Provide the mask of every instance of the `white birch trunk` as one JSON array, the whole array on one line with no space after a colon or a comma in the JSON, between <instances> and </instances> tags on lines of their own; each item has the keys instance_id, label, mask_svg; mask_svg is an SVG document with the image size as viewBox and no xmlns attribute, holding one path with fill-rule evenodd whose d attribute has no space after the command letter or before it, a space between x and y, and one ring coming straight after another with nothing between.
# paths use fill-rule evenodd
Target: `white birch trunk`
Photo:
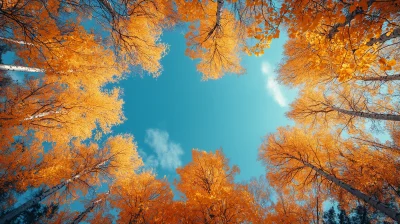
<instances>
[{"instance_id":1,"label":"white birch trunk","mask_svg":"<svg viewBox=\"0 0 400 224\"><path fill-rule=\"evenodd\" d=\"M342 113L353 116L355 116L373 119L382 120L400 121L400 115L388 114L371 113L365 112L351 111L347 110L332 106L331 108L336 111Z\"/></svg>"},{"instance_id":2,"label":"white birch trunk","mask_svg":"<svg viewBox=\"0 0 400 224\"><path fill-rule=\"evenodd\" d=\"M44 69L28 67L23 66L11 65L0 64L0 70L10 71L14 71L29 72L35 72L40 73L38 72L42 72L46 71Z\"/></svg>"},{"instance_id":3,"label":"white birch trunk","mask_svg":"<svg viewBox=\"0 0 400 224\"><path fill-rule=\"evenodd\" d=\"M58 114L62 112L60 111L53 111L49 112L45 112L30 116L24 119L25 121L32 120L39 118L44 117L51 114Z\"/></svg>"},{"instance_id":4,"label":"white birch trunk","mask_svg":"<svg viewBox=\"0 0 400 224\"><path fill-rule=\"evenodd\" d=\"M117 14L116 12L112 6L109 0L98 0L107 10L111 15L114 20L115 18L116 16L117 18Z\"/></svg>"},{"instance_id":5,"label":"white birch trunk","mask_svg":"<svg viewBox=\"0 0 400 224\"><path fill-rule=\"evenodd\" d=\"M0 37L0 41L1 40L8 42L17 44L22 45L24 45L33 46L34 44L19 40L12 39L10 38Z\"/></svg>"},{"instance_id":6,"label":"white birch trunk","mask_svg":"<svg viewBox=\"0 0 400 224\"><path fill-rule=\"evenodd\" d=\"M217 5L216 20L216 25L219 26L220 24L221 17L222 15L222 11L224 3L224 0L217 0Z\"/></svg>"},{"instance_id":7,"label":"white birch trunk","mask_svg":"<svg viewBox=\"0 0 400 224\"><path fill-rule=\"evenodd\" d=\"M103 201L103 197L92 202L90 206L88 207L75 218L71 223L72 224L77 224L81 222L87 215L88 214L99 204ZM106 193L106 196L110 194L110 191Z\"/></svg>"}]
</instances>

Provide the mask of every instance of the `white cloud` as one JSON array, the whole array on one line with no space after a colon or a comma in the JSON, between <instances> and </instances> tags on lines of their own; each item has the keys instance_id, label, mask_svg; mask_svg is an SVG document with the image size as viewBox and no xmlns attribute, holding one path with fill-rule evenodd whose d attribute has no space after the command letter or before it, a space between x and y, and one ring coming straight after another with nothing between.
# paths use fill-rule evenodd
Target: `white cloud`
<instances>
[{"instance_id":1,"label":"white cloud","mask_svg":"<svg viewBox=\"0 0 400 224\"><path fill-rule=\"evenodd\" d=\"M168 169L175 169L183 164L180 158L183 153L183 151L180 145L170 140L168 132L156 129L147 129L146 132L145 142L154 150L157 156L153 157L150 156L146 158L148 159L150 158L149 162L155 164L159 165L163 168Z\"/></svg>"},{"instance_id":2,"label":"white cloud","mask_svg":"<svg viewBox=\"0 0 400 224\"><path fill-rule=\"evenodd\" d=\"M159 163L157 159L154 155L148 155L146 152L139 148L138 151L138 152L144 163L144 168L147 170L154 170L158 167Z\"/></svg>"},{"instance_id":3,"label":"white cloud","mask_svg":"<svg viewBox=\"0 0 400 224\"><path fill-rule=\"evenodd\" d=\"M288 104L287 105L287 100L281 90L281 87L277 81L275 80L276 76L271 65L267 62L263 62L261 68L261 70L266 79L265 80L265 86L269 94L273 96L274 100L282 107L286 107Z\"/></svg>"}]
</instances>

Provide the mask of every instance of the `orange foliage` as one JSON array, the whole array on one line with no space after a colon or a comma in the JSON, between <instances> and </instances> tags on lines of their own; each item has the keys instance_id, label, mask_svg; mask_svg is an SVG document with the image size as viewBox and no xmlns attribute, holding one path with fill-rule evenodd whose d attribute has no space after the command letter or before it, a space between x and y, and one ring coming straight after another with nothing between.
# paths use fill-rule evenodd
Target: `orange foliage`
<instances>
[{"instance_id":1,"label":"orange foliage","mask_svg":"<svg viewBox=\"0 0 400 224\"><path fill-rule=\"evenodd\" d=\"M246 188L233 184L234 175L239 171L237 167L229 168L227 159L223 156L222 152L218 150L214 153L208 153L204 151L192 150L192 157L193 161L184 167L176 169L181 179L176 184L178 190L184 194L186 211L182 220L190 220L190 223L202 223L206 222L217 223L243 222L256 220L256 216L255 203L253 198Z\"/></svg>"},{"instance_id":2,"label":"orange foliage","mask_svg":"<svg viewBox=\"0 0 400 224\"><path fill-rule=\"evenodd\" d=\"M168 183L167 180L157 180L153 174L149 172L144 172L137 175L127 175L116 180L111 189L112 194L111 205L120 210L118 223L167 223L172 218L170 208L172 201L173 195Z\"/></svg>"}]
</instances>

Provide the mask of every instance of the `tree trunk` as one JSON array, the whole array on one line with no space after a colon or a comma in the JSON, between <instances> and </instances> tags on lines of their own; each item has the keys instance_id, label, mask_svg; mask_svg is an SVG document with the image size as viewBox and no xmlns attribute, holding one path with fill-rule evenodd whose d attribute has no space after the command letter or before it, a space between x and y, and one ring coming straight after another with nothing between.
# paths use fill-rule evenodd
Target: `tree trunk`
<instances>
[{"instance_id":1,"label":"tree trunk","mask_svg":"<svg viewBox=\"0 0 400 224\"><path fill-rule=\"evenodd\" d=\"M24 45L33 46L34 44L19 40L17 40L9 38L1 37L0 35L0 40L2 40L8 42L17 44L22 45Z\"/></svg>"},{"instance_id":2,"label":"tree trunk","mask_svg":"<svg viewBox=\"0 0 400 224\"><path fill-rule=\"evenodd\" d=\"M96 205L102 201L102 199L99 199L91 203L91 205L87 208L74 219L71 223L72 224L77 224L81 222L86 216L88 214L96 207Z\"/></svg>"},{"instance_id":3,"label":"tree trunk","mask_svg":"<svg viewBox=\"0 0 400 224\"><path fill-rule=\"evenodd\" d=\"M343 113L348 115L361 117L374 119L381 120L387 120L396 121L400 121L400 115L388 114L370 113L366 112L352 111L347 110L332 106L331 107L332 109L338 112Z\"/></svg>"},{"instance_id":4,"label":"tree trunk","mask_svg":"<svg viewBox=\"0 0 400 224\"><path fill-rule=\"evenodd\" d=\"M371 46L376 43L383 43L389 40L400 37L400 28L397 28L393 30L393 32L388 35L387 34L387 33L382 34L379 38L373 38L367 42L367 46Z\"/></svg>"},{"instance_id":5,"label":"tree trunk","mask_svg":"<svg viewBox=\"0 0 400 224\"><path fill-rule=\"evenodd\" d=\"M11 222L9 221L16 217L27 209L38 203L50 195L51 195L63 187L68 183L65 181L45 191L40 195L28 201L11 211L7 213L2 217L0 219L0 224L3 224Z\"/></svg>"},{"instance_id":6,"label":"tree trunk","mask_svg":"<svg viewBox=\"0 0 400 224\"><path fill-rule=\"evenodd\" d=\"M112 6L109 0L98 0L98 2L104 6L110 14L113 20L117 17L117 13L116 12Z\"/></svg>"},{"instance_id":7,"label":"tree trunk","mask_svg":"<svg viewBox=\"0 0 400 224\"><path fill-rule=\"evenodd\" d=\"M41 202L42 200L51 195L65 186L81 177L81 176L91 172L95 169L99 168L106 163L110 159L106 159L95 166L91 168L82 170L82 171L75 175L71 178L45 191L40 195L29 200L23 204L16 208L10 211L0 218L0 224L9 223L9 221L16 217L29 208L37 203Z\"/></svg>"},{"instance_id":8,"label":"tree trunk","mask_svg":"<svg viewBox=\"0 0 400 224\"><path fill-rule=\"evenodd\" d=\"M23 66L11 65L0 64L0 70L10 71L14 71L29 72L42 72L46 71L44 69L28 67Z\"/></svg>"},{"instance_id":9,"label":"tree trunk","mask_svg":"<svg viewBox=\"0 0 400 224\"><path fill-rule=\"evenodd\" d=\"M217 0L217 5L216 20L216 25L219 26L220 24L222 12L223 7L224 3L224 0Z\"/></svg>"},{"instance_id":10,"label":"tree trunk","mask_svg":"<svg viewBox=\"0 0 400 224\"><path fill-rule=\"evenodd\" d=\"M400 80L400 74L397 74L393 75L384 76L372 77L362 77L356 78L363 81L391 81Z\"/></svg>"},{"instance_id":11,"label":"tree trunk","mask_svg":"<svg viewBox=\"0 0 400 224\"><path fill-rule=\"evenodd\" d=\"M100 203L103 202L104 197L107 197L110 193L110 191L108 191L103 198L98 199L93 201L89 207L84 210L86 211L84 211L77 216L71 223L72 224L77 224L81 222L86 216L89 213Z\"/></svg>"},{"instance_id":12,"label":"tree trunk","mask_svg":"<svg viewBox=\"0 0 400 224\"><path fill-rule=\"evenodd\" d=\"M38 118L44 117L50 114L57 114L62 112L58 111L51 111L49 112L45 112L34 115L32 115L24 119L24 121L37 119Z\"/></svg>"},{"instance_id":13,"label":"tree trunk","mask_svg":"<svg viewBox=\"0 0 400 224\"><path fill-rule=\"evenodd\" d=\"M382 212L388 216L389 217L398 222L400 222L400 212L397 211L385 205L381 202L365 194L360 191L341 181L335 177L331 175L309 163L302 161L301 162L306 166L307 166L312 169L319 174L323 176L338 186L342 188L354 196L360 199L361 199L378 210Z\"/></svg>"},{"instance_id":14,"label":"tree trunk","mask_svg":"<svg viewBox=\"0 0 400 224\"><path fill-rule=\"evenodd\" d=\"M217 7L216 16L216 20L215 24L211 30L209 31L207 36L203 42L207 41L216 30L219 26L220 28L220 23L222 15L222 11L224 3L224 0L217 0Z\"/></svg>"}]
</instances>

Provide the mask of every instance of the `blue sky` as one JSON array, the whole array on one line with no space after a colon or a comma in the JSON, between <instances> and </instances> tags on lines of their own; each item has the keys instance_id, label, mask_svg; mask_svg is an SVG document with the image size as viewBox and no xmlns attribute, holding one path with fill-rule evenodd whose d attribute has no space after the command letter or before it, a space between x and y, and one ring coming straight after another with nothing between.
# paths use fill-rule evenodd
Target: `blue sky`
<instances>
[{"instance_id":1,"label":"blue sky","mask_svg":"<svg viewBox=\"0 0 400 224\"><path fill-rule=\"evenodd\" d=\"M242 64L248 72L242 76L232 75L227 75L218 80L202 81L201 75L196 69L196 61L192 60L184 55L185 47L184 30L175 29L163 35L162 41L170 45L168 54L163 58L162 63L164 70L161 76L156 79L146 75L132 75L118 84L124 89L124 112L127 119L125 123L112 129L114 134L125 133L130 133L134 136L147 167L152 167L159 177L167 176L171 183L177 177L175 168L191 161L191 150L195 148L210 151L221 148L229 160L231 165L237 164L242 172L237 176L236 181L249 180L252 176L257 177L265 173L265 169L257 159L258 149L265 135L275 131L277 127L292 124L285 116L285 112L289 109L288 104L294 99L296 92L278 84L274 79L275 75L273 71L281 59L285 37L273 41L271 48L266 50L262 57L250 57L244 56Z\"/></svg>"}]
</instances>

